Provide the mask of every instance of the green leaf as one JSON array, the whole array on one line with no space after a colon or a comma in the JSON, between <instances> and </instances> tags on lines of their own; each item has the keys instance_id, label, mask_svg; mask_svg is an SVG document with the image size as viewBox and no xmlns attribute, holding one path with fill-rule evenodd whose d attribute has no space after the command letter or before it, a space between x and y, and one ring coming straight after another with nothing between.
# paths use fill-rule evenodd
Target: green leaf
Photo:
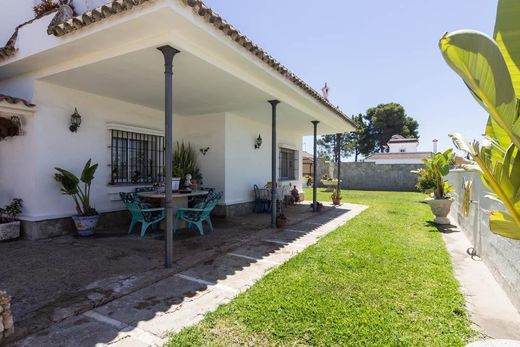
<instances>
[{"instance_id":1,"label":"green leaf","mask_svg":"<svg viewBox=\"0 0 520 347\"><path fill-rule=\"evenodd\" d=\"M520 227L514 222L512 217L508 213L500 211L493 211L490 217L490 228L493 233L506 237L511 239L520 240Z\"/></svg>"},{"instance_id":2,"label":"green leaf","mask_svg":"<svg viewBox=\"0 0 520 347\"><path fill-rule=\"evenodd\" d=\"M519 23L520 13L520 2L517 0L500 0L498 3L496 25L495 23L494 37L497 44L501 51L511 76L517 99L520 99L520 27Z\"/></svg>"},{"instance_id":3,"label":"green leaf","mask_svg":"<svg viewBox=\"0 0 520 347\"><path fill-rule=\"evenodd\" d=\"M91 159L89 159L83 168L80 180L84 183L89 184L91 184L94 178L95 171L97 170L98 166L98 164L91 165Z\"/></svg>"},{"instance_id":4,"label":"green leaf","mask_svg":"<svg viewBox=\"0 0 520 347\"><path fill-rule=\"evenodd\" d=\"M520 132L514 132L515 127L519 126L517 108L517 101L513 84L508 68L499 47L495 41L483 33L466 30L443 35L439 43L443 56L450 67L461 77L476 99L488 112L494 121L507 135L513 143L520 147Z\"/></svg>"},{"instance_id":5,"label":"green leaf","mask_svg":"<svg viewBox=\"0 0 520 347\"><path fill-rule=\"evenodd\" d=\"M457 133L452 133L454 134L449 134L449 136L452 140L456 148L460 150L468 153L473 156L477 154L477 152L473 146L469 144L461 134Z\"/></svg>"}]
</instances>

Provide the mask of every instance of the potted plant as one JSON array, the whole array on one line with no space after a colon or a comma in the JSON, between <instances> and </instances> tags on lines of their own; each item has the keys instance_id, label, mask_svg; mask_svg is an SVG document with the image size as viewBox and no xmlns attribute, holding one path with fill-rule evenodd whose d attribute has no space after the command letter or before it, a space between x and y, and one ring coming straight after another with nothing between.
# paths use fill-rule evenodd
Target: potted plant
<instances>
[{"instance_id":1,"label":"potted plant","mask_svg":"<svg viewBox=\"0 0 520 347\"><path fill-rule=\"evenodd\" d=\"M5 240L12 239L20 237L20 221L15 220L18 215L21 214L23 205L23 199L15 198L8 204L2 208L0 208L0 241Z\"/></svg>"},{"instance_id":2,"label":"potted plant","mask_svg":"<svg viewBox=\"0 0 520 347\"><path fill-rule=\"evenodd\" d=\"M450 169L454 162L454 152L450 149L444 152L432 154L431 158L422 160L426 167L425 169L421 169L416 172L419 176L417 186L418 189L425 193L433 195L431 198L426 199L426 203L430 205L432 211L436 218L435 218L434 222L441 225L450 224L448 216L453 201L449 194L453 189L444 178L448 174Z\"/></svg>"},{"instance_id":3,"label":"potted plant","mask_svg":"<svg viewBox=\"0 0 520 347\"><path fill-rule=\"evenodd\" d=\"M341 191L336 189L334 189L332 194L331 197L334 206L340 205L342 197L341 196Z\"/></svg>"},{"instance_id":4,"label":"potted plant","mask_svg":"<svg viewBox=\"0 0 520 347\"><path fill-rule=\"evenodd\" d=\"M57 182L61 185L61 190L64 195L68 195L72 197L75 203L77 215L71 216L74 222L78 233L81 236L89 236L93 235L99 219L99 215L95 208L92 207L90 203L90 196L91 186L98 164L91 165L91 159L89 159L82 170L81 177L79 178L69 171L59 168L55 168L57 172L54 177Z\"/></svg>"},{"instance_id":5,"label":"potted plant","mask_svg":"<svg viewBox=\"0 0 520 347\"><path fill-rule=\"evenodd\" d=\"M201 184L202 176L198 167L196 157L196 153L193 149L190 144L186 145L182 141L181 143L177 142L176 148L174 152L173 159L173 172L174 180L176 179L180 180L180 186L184 187L191 184L185 181L186 175L190 174L192 178L190 183L195 185Z\"/></svg>"},{"instance_id":6,"label":"potted plant","mask_svg":"<svg viewBox=\"0 0 520 347\"><path fill-rule=\"evenodd\" d=\"M286 216L284 214L280 213L277 217L276 220L276 224L277 228L282 228L286 226L288 222L288 220Z\"/></svg>"}]
</instances>

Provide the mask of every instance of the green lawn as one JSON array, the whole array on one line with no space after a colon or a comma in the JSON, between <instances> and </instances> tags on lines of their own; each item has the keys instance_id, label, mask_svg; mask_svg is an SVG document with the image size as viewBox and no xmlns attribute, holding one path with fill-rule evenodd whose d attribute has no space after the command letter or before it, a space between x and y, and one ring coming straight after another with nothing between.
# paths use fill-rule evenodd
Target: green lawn
<instances>
[{"instance_id":1,"label":"green lawn","mask_svg":"<svg viewBox=\"0 0 520 347\"><path fill-rule=\"evenodd\" d=\"M344 191L342 201L370 205L369 209L266 276L249 290L207 316L199 325L184 330L173 337L167 346L300 346L304 345L323 346L462 346L476 334L471 329L464 307L464 299L453 276L450 260L441 237L436 228L427 223L433 218L427 205L420 203L424 195L416 193ZM330 193L319 192L319 200L328 201ZM308 189L305 196L313 196Z\"/></svg>"}]
</instances>

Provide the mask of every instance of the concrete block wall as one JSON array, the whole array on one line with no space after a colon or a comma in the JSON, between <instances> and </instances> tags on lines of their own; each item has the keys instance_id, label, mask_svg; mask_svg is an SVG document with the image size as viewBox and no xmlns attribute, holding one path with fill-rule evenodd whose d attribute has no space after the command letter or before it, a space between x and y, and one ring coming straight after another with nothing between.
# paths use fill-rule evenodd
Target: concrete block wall
<instances>
[{"instance_id":1,"label":"concrete block wall","mask_svg":"<svg viewBox=\"0 0 520 347\"><path fill-rule=\"evenodd\" d=\"M455 200L450 213L451 220L457 223L473 245L478 254L488 267L509 297L516 309L520 310L520 242L502 237L492 233L489 228L489 219L486 212L496 210L505 210L501 203L485 197L489 192L482 182L478 173L461 170L453 170L447 178L455 190L453 194ZM475 202L470 205L469 215L465 216L462 210L462 202L464 195L463 183L465 179L474 181L471 191L471 199Z\"/></svg>"},{"instance_id":2,"label":"concrete block wall","mask_svg":"<svg viewBox=\"0 0 520 347\"><path fill-rule=\"evenodd\" d=\"M411 172L425 166L421 164L377 164L369 162L343 162L341 165L341 170L342 188L356 190L389 191L416 191L417 175ZM336 165L318 159L317 173L324 173L328 172L328 165ZM335 177L338 169L334 167ZM319 174L317 178L322 178Z\"/></svg>"}]
</instances>

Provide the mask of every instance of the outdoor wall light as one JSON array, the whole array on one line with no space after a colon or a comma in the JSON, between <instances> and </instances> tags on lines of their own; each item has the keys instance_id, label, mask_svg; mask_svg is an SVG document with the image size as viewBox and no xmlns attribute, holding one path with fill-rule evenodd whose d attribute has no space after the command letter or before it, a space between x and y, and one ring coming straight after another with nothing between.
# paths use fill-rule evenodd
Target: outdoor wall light
<instances>
[{"instance_id":1,"label":"outdoor wall light","mask_svg":"<svg viewBox=\"0 0 520 347\"><path fill-rule=\"evenodd\" d=\"M81 124L81 117L77 110L77 108L75 108L75 110L73 114L71 116L71 124L69 128L70 131L73 132L77 132Z\"/></svg>"},{"instance_id":2,"label":"outdoor wall light","mask_svg":"<svg viewBox=\"0 0 520 347\"><path fill-rule=\"evenodd\" d=\"M259 149L261 147L262 143L262 139L260 133L258 137L255 141L255 149Z\"/></svg>"},{"instance_id":3,"label":"outdoor wall light","mask_svg":"<svg viewBox=\"0 0 520 347\"><path fill-rule=\"evenodd\" d=\"M210 147L205 147L207 148L201 148L199 149L202 154L203 155L205 156L208 151L209 151Z\"/></svg>"}]
</instances>

